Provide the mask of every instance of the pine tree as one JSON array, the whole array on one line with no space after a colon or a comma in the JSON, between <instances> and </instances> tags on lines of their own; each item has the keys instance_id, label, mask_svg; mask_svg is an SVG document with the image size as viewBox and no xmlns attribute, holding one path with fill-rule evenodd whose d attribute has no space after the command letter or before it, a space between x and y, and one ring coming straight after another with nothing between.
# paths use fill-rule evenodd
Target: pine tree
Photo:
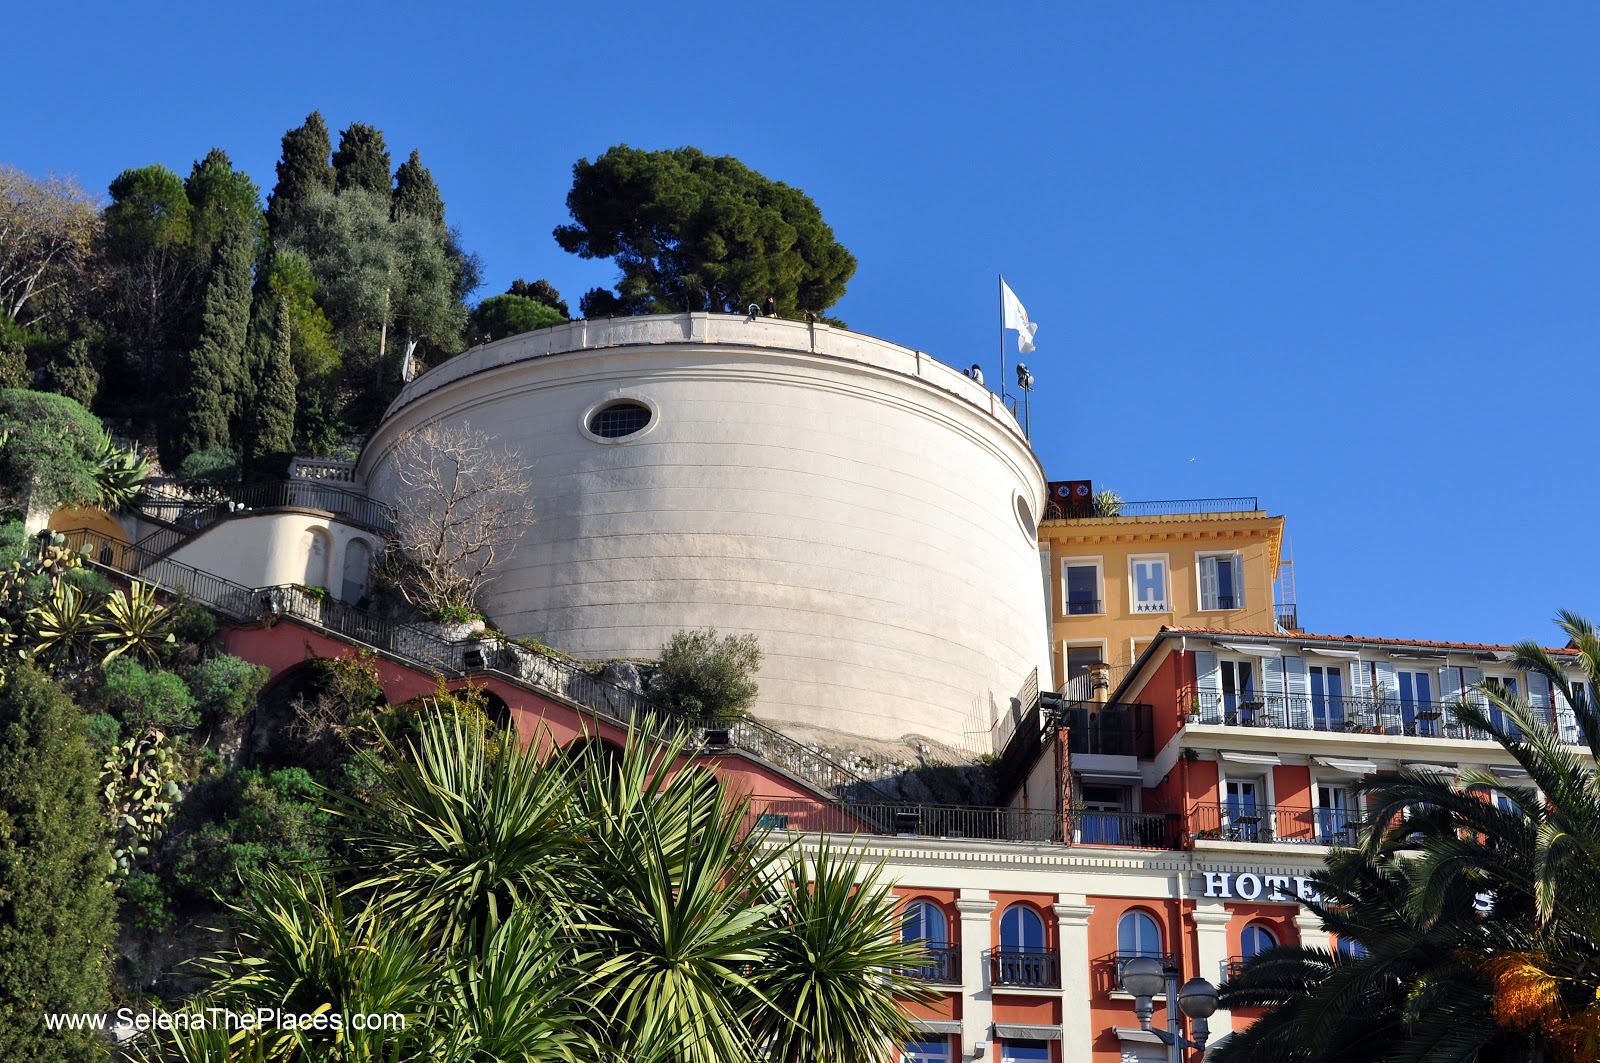
<instances>
[{"instance_id":1,"label":"pine tree","mask_svg":"<svg viewBox=\"0 0 1600 1063\"><path fill-rule=\"evenodd\" d=\"M352 189L361 189L389 196L392 190L391 161L382 132L374 127L360 123L354 123L341 133L339 148L332 157L335 174L335 189L340 192Z\"/></svg>"},{"instance_id":2,"label":"pine tree","mask_svg":"<svg viewBox=\"0 0 1600 1063\"><path fill-rule=\"evenodd\" d=\"M570 311L568 305L559 292L548 280L541 278L530 283L521 277L513 281L506 294L521 296L543 304L559 312L563 319L570 319Z\"/></svg>"},{"instance_id":3,"label":"pine tree","mask_svg":"<svg viewBox=\"0 0 1600 1063\"><path fill-rule=\"evenodd\" d=\"M445 226L445 205L437 185L430 171L421 164L419 152L414 149L406 162L400 166L395 175L395 185L392 202L392 217L397 219L404 214L419 216L441 227Z\"/></svg>"},{"instance_id":4,"label":"pine tree","mask_svg":"<svg viewBox=\"0 0 1600 1063\"><path fill-rule=\"evenodd\" d=\"M297 378L293 363L291 347L291 317L287 303L281 300L277 303L276 324L270 349L257 384L257 390L252 410L250 440L245 457L248 464L254 466L262 457L290 452L293 447L295 423Z\"/></svg>"},{"instance_id":5,"label":"pine tree","mask_svg":"<svg viewBox=\"0 0 1600 1063\"><path fill-rule=\"evenodd\" d=\"M329 130L319 111L313 111L301 127L287 131L282 138L282 154L276 168L277 182L268 201L267 220L269 232L275 235L281 227L284 217L312 190L332 190L334 186L334 171L329 161L332 150Z\"/></svg>"},{"instance_id":6,"label":"pine tree","mask_svg":"<svg viewBox=\"0 0 1600 1063\"><path fill-rule=\"evenodd\" d=\"M45 1031L47 1013L98 1013L110 1007L107 950L113 940L114 897L108 883L110 856L98 794L98 768L81 731L81 713L55 684L30 668L11 669L0 695L0 912L0 1059L63 1063L106 1059L110 1048L97 1031Z\"/></svg>"},{"instance_id":7,"label":"pine tree","mask_svg":"<svg viewBox=\"0 0 1600 1063\"><path fill-rule=\"evenodd\" d=\"M214 447L231 446L230 422L236 414L247 380L242 366L251 304L251 270L253 242L247 227L236 224L226 228L216 250L201 306L199 339L182 366L182 387L178 404L176 433L169 433L169 454L163 454L163 463L176 468L188 454Z\"/></svg>"}]
</instances>

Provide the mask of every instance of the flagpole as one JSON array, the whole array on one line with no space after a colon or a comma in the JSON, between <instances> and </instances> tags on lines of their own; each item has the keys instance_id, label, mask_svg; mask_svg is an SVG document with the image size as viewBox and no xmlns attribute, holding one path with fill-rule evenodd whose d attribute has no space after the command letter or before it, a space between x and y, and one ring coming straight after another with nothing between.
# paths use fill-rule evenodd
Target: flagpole
<instances>
[{"instance_id":1,"label":"flagpole","mask_svg":"<svg viewBox=\"0 0 1600 1063\"><path fill-rule=\"evenodd\" d=\"M1003 276L997 273L997 299L999 306L999 358L1000 364L999 393L1002 400L1002 408L1006 397L1005 382L1005 322L1003 284Z\"/></svg>"}]
</instances>

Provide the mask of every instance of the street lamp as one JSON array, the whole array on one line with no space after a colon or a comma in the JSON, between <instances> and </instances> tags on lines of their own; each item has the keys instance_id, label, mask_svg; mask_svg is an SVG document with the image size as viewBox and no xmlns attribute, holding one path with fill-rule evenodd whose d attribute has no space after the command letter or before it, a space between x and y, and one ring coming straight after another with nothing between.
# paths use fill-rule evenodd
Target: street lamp
<instances>
[{"instance_id":1,"label":"street lamp","mask_svg":"<svg viewBox=\"0 0 1600 1063\"><path fill-rule=\"evenodd\" d=\"M1142 1030L1152 1033L1168 1046L1169 1063L1182 1063L1184 1048L1204 1049L1209 1036L1208 1018L1218 1009L1217 989L1208 981L1197 976L1178 987L1179 972L1175 965L1167 966L1154 957L1131 958L1123 969L1122 984L1125 991L1135 997L1135 1011ZM1167 998L1168 1030L1152 1030L1153 997L1164 990ZM1192 1041L1182 1035L1178 1015L1180 1010L1191 1019Z\"/></svg>"}]
</instances>

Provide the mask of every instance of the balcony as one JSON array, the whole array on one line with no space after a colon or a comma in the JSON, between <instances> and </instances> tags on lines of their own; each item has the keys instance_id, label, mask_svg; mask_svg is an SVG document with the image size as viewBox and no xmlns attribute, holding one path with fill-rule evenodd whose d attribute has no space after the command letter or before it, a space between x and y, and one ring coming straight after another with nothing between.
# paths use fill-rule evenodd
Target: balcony
<instances>
[{"instance_id":1,"label":"balcony","mask_svg":"<svg viewBox=\"0 0 1600 1063\"><path fill-rule=\"evenodd\" d=\"M1067 702L1062 701L1052 709L1046 727L1067 727L1069 753L1129 756L1150 759L1155 755L1153 720L1153 708L1148 704L1124 703Z\"/></svg>"},{"instance_id":2,"label":"balcony","mask_svg":"<svg viewBox=\"0 0 1600 1063\"><path fill-rule=\"evenodd\" d=\"M991 953L991 982L994 987L1037 989L1059 989L1061 985L1059 955L1056 950L1007 951L996 950Z\"/></svg>"},{"instance_id":3,"label":"balcony","mask_svg":"<svg viewBox=\"0 0 1600 1063\"><path fill-rule=\"evenodd\" d=\"M1069 616L1092 615L1104 615L1103 600L1097 599L1080 599L1069 599L1066 604L1066 612Z\"/></svg>"},{"instance_id":4,"label":"balcony","mask_svg":"<svg viewBox=\"0 0 1600 1063\"><path fill-rule=\"evenodd\" d=\"M903 969L900 973L906 976L926 983L945 985L958 985L962 983L959 946L930 946L924 948L924 963Z\"/></svg>"},{"instance_id":5,"label":"balcony","mask_svg":"<svg viewBox=\"0 0 1600 1063\"><path fill-rule=\"evenodd\" d=\"M1119 518L1205 514L1252 513L1260 511L1258 496L1239 496L1238 497L1143 501L1124 501L1117 504L1114 512L1097 512L1091 500L1063 505L1053 500L1047 504L1044 520L1071 520L1095 518Z\"/></svg>"},{"instance_id":6,"label":"balcony","mask_svg":"<svg viewBox=\"0 0 1600 1063\"><path fill-rule=\"evenodd\" d=\"M1314 694L1306 695L1265 694L1248 690L1240 694L1198 691L1185 700L1190 723L1261 727L1277 729L1489 741L1489 734L1465 726L1456 719L1450 702L1399 702L1393 698ZM1546 709L1542 718L1567 745L1580 742L1575 721L1566 715L1554 719Z\"/></svg>"},{"instance_id":7,"label":"balcony","mask_svg":"<svg viewBox=\"0 0 1600 1063\"><path fill-rule=\"evenodd\" d=\"M1173 954L1158 954L1146 952L1123 954L1119 953L1110 958L1111 964L1109 971L1111 978L1110 985L1100 988L1118 992L1126 992L1123 983L1123 976L1126 965L1133 959L1143 957L1157 960L1161 965L1163 970L1179 969L1178 957Z\"/></svg>"},{"instance_id":8,"label":"balcony","mask_svg":"<svg viewBox=\"0 0 1600 1063\"><path fill-rule=\"evenodd\" d=\"M1279 843L1352 846L1358 843L1360 824L1357 815L1342 809L1281 808L1247 805L1199 805L1190 812L1190 827L1196 840L1212 840L1249 843Z\"/></svg>"},{"instance_id":9,"label":"balcony","mask_svg":"<svg viewBox=\"0 0 1600 1063\"><path fill-rule=\"evenodd\" d=\"M1166 850L1182 848L1183 836L1182 817L1175 813L1143 813L1084 811L1073 814L1072 835L1074 844L1099 845Z\"/></svg>"}]
</instances>

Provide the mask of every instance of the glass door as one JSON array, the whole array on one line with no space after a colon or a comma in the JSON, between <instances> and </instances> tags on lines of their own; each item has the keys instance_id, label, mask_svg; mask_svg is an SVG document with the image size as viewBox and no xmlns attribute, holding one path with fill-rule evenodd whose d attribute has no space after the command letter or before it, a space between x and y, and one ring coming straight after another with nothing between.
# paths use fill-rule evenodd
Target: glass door
<instances>
[{"instance_id":1,"label":"glass door","mask_svg":"<svg viewBox=\"0 0 1600 1063\"><path fill-rule=\"evenodd\" d=\"M1312 704L1313 726L1319 730L1344 730L1346 721L1346 712L1343 694L1342 670L1339 666L1323 665L1313 665L1309 667Z\"/></svg>"}]
</instances>

